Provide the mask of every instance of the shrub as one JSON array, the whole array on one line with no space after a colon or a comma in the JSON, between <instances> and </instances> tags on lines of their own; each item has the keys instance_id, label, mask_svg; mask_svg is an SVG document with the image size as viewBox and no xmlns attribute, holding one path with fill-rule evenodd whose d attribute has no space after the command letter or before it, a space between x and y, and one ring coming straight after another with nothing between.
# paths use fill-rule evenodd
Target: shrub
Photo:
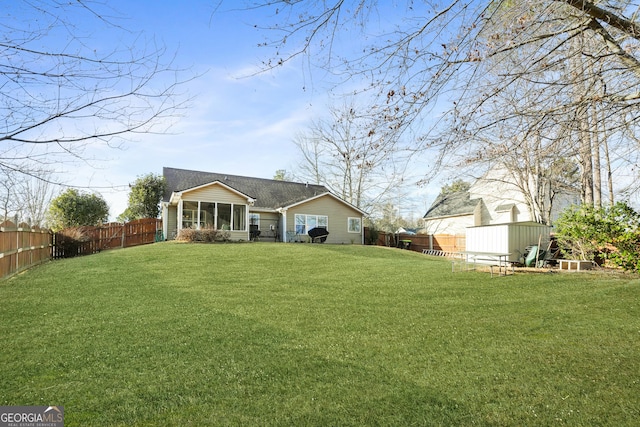
<instances>
[{"instance_id":1,"label":"shrub","mask_svg":"<svg viewBox=\"0 0 640 427\"><path fill-rule=\"evenodd\" d=\"M589 206L572 207L564 211L555 224L558 243L564 255L568 257L594 261L599 258L608 261L614 266L630 271L640 272L640 214L624 203L618 203L613 206L605 208L596 208Z\"/></svg>"},{"instance_id":2,"label":"shrub","mask_svg":"<svg viewBox=\"0 0 640 427\"><path fill-rule=\"evenodd\" d=\"M368 228L368 232L366 236L366 242L364 242L368 245L376 245L379 237L379 233L377 229L372 226Z\"/></svg>"},{"instance_id":3,"label":"shrub","mask_svg":"<svg viewBox=\"0 0 640 427\"><path fill-rule=\"evenodd\" d=\"M82 244L90 240L89 236L84 231L84 227L74 227L72 228L67 228L60 231L55 234L56 241L55 243L59 256L65 258L75 257L75 256L79 255L79 249Z\"/></svg>"},{"instance_id":4,"label":"shrub","mask_svg":"<svg viewBox=\"0 0 640 427\"><path fill-rule=\"evenodd\" d=\"M213 228L207 228L197 229L187 228L179 230L179 231L175 240L187 242L202 242L209 243L217 241L222 241L226 242L230 240L230 232L223 230L217 230Z\"/></svg>"}]
</instances>

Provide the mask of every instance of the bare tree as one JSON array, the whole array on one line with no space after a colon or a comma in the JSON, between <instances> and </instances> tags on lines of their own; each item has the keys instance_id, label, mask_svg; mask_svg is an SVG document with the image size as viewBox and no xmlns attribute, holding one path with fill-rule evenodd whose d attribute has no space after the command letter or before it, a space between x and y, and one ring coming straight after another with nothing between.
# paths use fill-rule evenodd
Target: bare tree
<instances>
[{"instance_id":1,"label":"bare tree","mask_svg":"<svg viewBox=\"0 0 640 427\"><path fill-rule=\"evenodd\" d=\"M113 147L119 144L118 138L133 134L165 130L169 120L182 105L177 92L180 82L165 49L148 40L119 26L112 10L102 2L63 2L55 0L12 1L4 5L0 17L0 113L3 118L0 128L0 167L36 177L42 167L68 162L89 160L85 150L89 144L103 144ZM104 47L105 34L111 35L112 45ZM103 33L100 43L91 37L93 33ZM82 29L75 22L83 22Z\"/></svg>"},{"instance_id":2,"label":"bare tree","mask_svg":"<svg viewBox=\"0 0 640 427\"><path fill-rule=\"evenodd\" d=\"M580 166L582 202L600 206L602 198L601 152L608 151L607 138L619 138L622 132L629 129L621 118L638 107L632 99L635 95L632 82L639 83L637 70L625 68L629 58L620 59L619 67L612 69L610 61L617 57L602 40L603 29L588 16L570 14L571 10L557 2L544 13L532 14L533 8L529 8L529 16L517 7L504 7L501 18L495 12L493 25L486 25L478 40L485 40L486 47L505 46L495 50L482 61L479 67L485 70L479 84L490 89L491 95L481 94L472 101L458 107L457 125L465 131L474 130L473 137L460 139L467 142L477 137L477 133L486 135L497 129L508 136L521 135L535 139L542 136L549 142L541 146L548 154L573 158ZM520 40L518 49L512 48L513 40L504 42L511 37L498 32L509 21L522 23L515 40ZM502 103L498 109L492 105L506 93L512 92L514 87L523 88L508 106ZM513 146L515 154L526 155ZM611 171L611 163L606 163L606 169ZM611 162L611 157L605 155L606 162ZM607 84L614 85L614 89L608 89ZM567 19L558 21L564 15Z\"/></svg>"},{"instance_id":3,"label":"bare tree","mask_svg":"<svg viewBox=\"0 0 640 427\"><path fill-rule=\"evenodd\" d=\"M19 180L15 173L11 170L9 170L0 166L0 208L1 210L0 223L9 220L13 220L17 215L19 207L16 196Z\"/></svg>"},{"instance_id":4,"label":"bare tree","mask_svg":"<svg viewBox=\"0 0 640 427\"><path fill-rule=\"evenodd\" d=\"M325 185L345 200L360 208L368 209L384 200L395 196L404 184L404 172L410 153L403 145L394 131L388 128L387 123L373 120L367 111L361 112L353 102L342 106L329 108L329 117L315 120L307 131L298 135L295 142L302 158L298 173L300 178Z\"/></svg>"},{"instance_id":5,"label":"bare tree","mask_svg":"<svg viewBox=\"0 0 640 427\"><path fill-rule=\"evenodd\" d=\"M19 206L19 216L26 222L33 226L45 227L46 223L46 218L50 203L54 196L56 190L54 185L51 182L51 173L42 171L44 172L38 173L38 178L28 177L27 179L21 178L16 196Z\"/></svg>"},{"instance_id":6,"label":"bare tree","mask_svg":"<svg viewBox=\"0 0 640 427\"><path fill-rule=\"evenodd\" d=\"M471 159L484 151L486 155L495 154L491 141L523 141L536 136L546 149L572 149L571 153L555 152L556 157L567 153L581 165L583 199L589 204L599 200L601 190L598 159L606 144L612 163L637 146L635 135L639 121L640 81L640 27L636 20L638 9L634 2L622 0L599 2L571 0L539 0L520 2L504 0L480 2L456 0L441 2L409 0L395 4L395 19L384 19L390 11L383 2L358 0L335 0L331 2L294 2L282 0L252 2L252 7L271 8L274 12L274 22L263 26L269 36L262 45L273 49L264 63L265 68L273 68L306 53L310 63L348 82L361 78L370 83L363 90L376 90L380 96L372 111L385 107L384 117L401 131L429 121L426 132L416 140L416 149L438 149L431 173L450 160ZM505 102L499 97L515 85L532 92L502 109L495 107ZM357 32L360 49L341 47ZM435 119L434 111L445 111ZM516 57L520 66L513 67ZM449 107L435 109L444 103Z\"/></svg>"},{"instance_id":7,"label":"bare tree","mask_svg":"<svg viewBox=\"0 0 640 427\"><path fill-rule=\"evenodd\" d=\"M49 204L54 194L54 185L52 181L53 173L49 170L41 169L36 171L30 166L23 166L18 170L29 170L37 174L37 178L25 175L18 171L0 166L0 222L7 220L27 223L34 226L46 226L46 215L49 208Z\"/></svg>"}]
</instances>

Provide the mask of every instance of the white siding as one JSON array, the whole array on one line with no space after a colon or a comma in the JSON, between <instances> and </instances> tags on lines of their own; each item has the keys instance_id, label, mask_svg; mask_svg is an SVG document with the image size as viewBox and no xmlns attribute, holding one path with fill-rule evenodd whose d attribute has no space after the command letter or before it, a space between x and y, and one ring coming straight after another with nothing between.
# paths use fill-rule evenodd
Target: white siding
<instances>
[{"instance_id":1,"label":"white siding","mask_svg":"<svg viewBox=\"0 0 640 427\"><path fill-rule=\"evenodd\" d=\"M503 170L491 170L487 175L482 178L477 180L470 188L470 197L473 199L478 198L482 199L481 221L479 225L501 224L511 222L519 222L534 221L528 207L521 189L512 183L513 179L507 175L507 172ZM511 212L499 212L496 208L506 204L513 204L515 205Z\"/></svg>"},{"instance_id":2,"label":"white siding","mask_svg":"<svg viewBox=\"0 0 640 427\"><path fill-rule=\"evenodd\" d=\"M512 224L505 224L475 227L468 228L466 232L466 250L480 252L510 253L510 261L518 261L526 247L532 245L538 245L541 241L541 246L546 248L549 241L551 231L551 227L539 224L529 223L514 223Z\"/></svg>"},{"instance_id":3,"label":"white siding","mask_svg":"<svg viewBox=\"0 0 640 427\"><path fill-rule=\"evenodd\" d=\"M427 234L435 235L436 234L448 234L452 235L465 234L466 228L469 227L474 226L474 214L461 216L437 218L424 220L424 228Z\"/></svg>"}]
</instances>

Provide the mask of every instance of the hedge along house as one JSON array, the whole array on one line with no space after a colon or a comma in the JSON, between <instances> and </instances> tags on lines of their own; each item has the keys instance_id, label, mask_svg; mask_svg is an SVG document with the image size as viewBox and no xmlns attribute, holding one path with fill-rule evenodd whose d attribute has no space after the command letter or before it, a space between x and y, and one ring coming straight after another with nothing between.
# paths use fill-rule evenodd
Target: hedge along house
<instances>
[{"instance_id":1,"label":"hedge along house","mask_svg":"<svg viewBox=\"0 0 640 427\"><path fill-rule=\"evenodd\" d=\"M363 220L364 212L333 194L323 186L292 182L171 168L164 167L162 172L167 184L162 204L163 230L167 239L174 239L181 229L191 228L195 229L210 228L229 231L231 240L250 240L252 232L260 231L260 239L284 242L304 242L311 241L307 233L314 227L323 227L329 232L326 242L337 244L362 244L364 239Z\"/></svg>"}]
</instances>

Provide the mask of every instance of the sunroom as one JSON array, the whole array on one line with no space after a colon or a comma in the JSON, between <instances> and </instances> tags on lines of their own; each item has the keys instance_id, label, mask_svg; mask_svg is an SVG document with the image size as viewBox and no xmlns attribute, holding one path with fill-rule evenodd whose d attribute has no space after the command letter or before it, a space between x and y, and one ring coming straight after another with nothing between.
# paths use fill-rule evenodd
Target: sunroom
<instances>
[{"instance_id":1,"label":"sunroom","mask_svg":"<svg viewBox=\"0 0 640 427\"><path fill-rule=\"evenodd\" d=\"M249 206L254 203L254 199L220 182L216 181L199 187L172 193L170 200L163 208L166 212L167 223L163 224L165 235L174 238L181 229L212 229L228 231L231 240L249 240Z\"/></svg>"}]
</instances>

